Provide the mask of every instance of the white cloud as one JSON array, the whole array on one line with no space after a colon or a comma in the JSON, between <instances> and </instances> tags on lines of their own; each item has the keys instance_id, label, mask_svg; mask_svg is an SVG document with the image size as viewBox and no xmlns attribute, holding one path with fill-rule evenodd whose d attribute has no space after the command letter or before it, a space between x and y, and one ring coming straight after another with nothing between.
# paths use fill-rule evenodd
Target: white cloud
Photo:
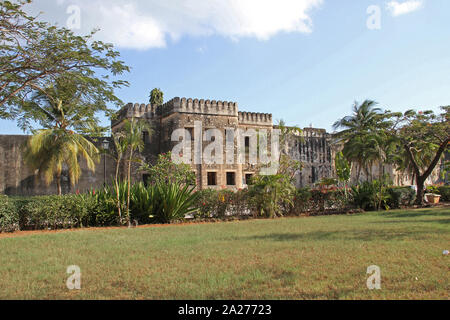
<instances>
[{"instance_id":1,"label":"white cloud","mask_svg":"<svg viewBox=\"0 0 450 320\"><path fill-rule=\"evenodd\" d=\"M411 0L400 3L396 1L391 1L387 3L387 9L392 12L391 13L394 17L399 16L405 14L407 14L422 8L423 6L423 0Z\"/></svg>"},{"instance_id":2,"label":"white cloud","mask_svg":"<svg viewBox=\"0 0 450 320\"><path fill-rule=\"evenodd\" d=\"M165 47L169 39L176 40L184 36L202 36L219 35L236 40L243 37L252 37L262 40L266 40L280 32L291 32L308 33L312 32L312 26L311 11L321 6L323 0L168 0L49 0L47 1L36 1L32 4L34 12L43 11L43 18L65 25L68 16L65 12L69 5L78 5L81 9L81 32L85 33L96 27L101 29L98 38L124 48L143 49Z\"/></svg>"}]
</instances>

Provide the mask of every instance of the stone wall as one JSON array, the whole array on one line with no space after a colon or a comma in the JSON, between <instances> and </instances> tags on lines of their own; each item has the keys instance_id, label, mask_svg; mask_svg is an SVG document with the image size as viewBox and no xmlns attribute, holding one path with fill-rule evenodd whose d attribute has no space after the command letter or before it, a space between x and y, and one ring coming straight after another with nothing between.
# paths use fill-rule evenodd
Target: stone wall
<instances>
[{"instance_id":1,"label":"stone wall","mask_svg":"<svg viewBox=\"0 0 450 320\"><path fill-rule=\"evenodd\" d=\"M22 135L0 135L0 194L4 194L12 196L22 196L49 195L57 193L56 184L46 185L43 179L39 179L37 175L27 167L23 160L23 148L30 136ZM68 177L67 171L63 171L62 180L62 187L63 193L75 193L77 190L82 192L102 187L104 182L104 176L105 158L106 160L106 182L110 182L113 178L115 165L113 159L102 156L94 174L88 170L84 160L81 161L82 173L81 177L77 185L73 186ZM99 149L100 142L94 142Z\"/></svg>"}]
</instances>

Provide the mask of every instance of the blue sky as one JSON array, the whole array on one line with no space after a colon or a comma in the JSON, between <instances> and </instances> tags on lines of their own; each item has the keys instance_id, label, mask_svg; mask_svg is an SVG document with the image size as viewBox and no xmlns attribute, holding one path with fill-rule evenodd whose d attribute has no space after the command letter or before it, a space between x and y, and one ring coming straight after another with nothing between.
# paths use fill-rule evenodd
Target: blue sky
<instances>
[{"instance_id":1,"label":"blue sky","mask_svg":"<svg viewBox=\"0 0 450 320\"><path fill-rule=\"evenodd\" d=\"M289 125L312 126L330 130L333 123L350 112L353 102L371 99L378 101L381 107L401 111L413 108L418 110L431 109L438 111L439 106L450 104L450 0L379 1L351 0L301 0L265 1L261 10L253 0L249 0L249 6L241 8L232 0L229 8L222 4L205 8L196 0L172 0L177 6L152 0L143 7L120 7L126 2L114 0L104 19L99 18L100 38L115 43L122 55L123 60L133 69L125 78L132 84L116 93L124 102L147 103L150 89L158 87L164 90L166 100L176 96L239 102L240 111L272 113L275 119L285 119ZM46 5L34 4L34 9L45 11L44 18L61 23L68 6L74 3L81 8L81 32L93 27L86 1L49 0ZM381 26L380 30L370 30L367 26L369 5L379 5ZM13 121L0 121L1 134L21 134ZM140 29L132 34L121 34L120 28L136 28ZM109 23L112 12L120 16ZM138 25L127 25L130 16ZM287 9L273 7L274 2ZM139 12L139 17L133 19L133 12ZM233 16L239 16L237 28Z\"/></svg>"}]
</instances>

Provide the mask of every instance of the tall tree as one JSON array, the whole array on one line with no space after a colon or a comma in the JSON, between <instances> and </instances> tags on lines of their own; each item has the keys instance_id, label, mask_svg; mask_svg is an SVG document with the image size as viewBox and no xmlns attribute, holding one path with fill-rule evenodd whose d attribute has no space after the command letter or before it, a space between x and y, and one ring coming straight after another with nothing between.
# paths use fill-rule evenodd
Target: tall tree
<instances>
[{"instance_id":1,"label":"tall tree","mask_svg":"<svg viewBox=\"0 0 450 320\"><path fill-rule=\"evenodd\" d=\"M127 221L130 225L130 212L131 190L131 167L133 161L138 161L134 157L136 152L142 152L145 146L143 138L143 133L144 131L151 135L153 131L149 124L146 121L134 119L129 120L125 120L123 127L123 133L126 140L126 144L128 148L128 158L127 160L128 164L127 177L128 184L127 197Z\"/></svg>"},{"instance_id":2,"label":"tall tree","mask_svg":"<svg viewBox=\"0 0 450 320\"><path fill-rule=\"evenodd\" d=\"M357 180L359 181L361 172L363 169L368 179L371 175L371 168L376 160L382 162L382 147L383 143L382 134L383 129L387 127L384 116L381 109L376 107L377 102L370 100L365 100L362 104L354 103L353 108L353 114L337 121L333 126L334 130L343 129L343 130L335 134L335 138L344 145L343 153L348 160L356 164L357 170Z\"/></svg>"},{"instance_id":3,"label":"tall tree","mask_svg":"<svg viewBox=\"0 0 450 320\"><path fill-rule=\"evenodd\" d=\"M74 186L78 181L82 172L79 162L79 158L85 158L89 170L95 172L95 165L99 158L99 151L89 140L71 130L71 121L66 116L63 105L63 100L59 99L54 102L48 100L48 105L43 107L46 109L48 117L48 124L53 123L53 128L49 125L44 129L34 132L34 135L27 142L24 154L25 162L32 168L38 171L39 176L43 176L48 185L56 179L58 194L62 195L61 178L64 164L68 170L70 181Z\"/></svg>"},{"instance_id":4,"label":"tall tree","mask_svg":"<svg viewBox=\"0 0 450 320\"><path fill-rule=\"evenodd\" d=\"M436 114L432 111L418 112L410 110L403 114L399 113L391 113L391 126L389 133L398 140L405 153L408 162L415 174L417 190L417 195L416 204L422 205L424 201L424 196L425 182L432 174L443 157L444 153L449 150L450 136L450 105L442 108L442 114Z\"/></svg>"},{"instance_id":5,"label":"tall tree","mask_svg":"<svg viewBox=\"0 0 450 320\"><path fill-rule=\"evenodd\" d=\"M32 0L23 0L13 1L0 0L0 118L18 119L23 128L27 121L23 108L24 103L37 92L44 92L58 77L65 76L77 78L92 90L91 92L96 91L118 106L123 104L113 93L113 89L129 84L125 81L110 79L110 75L117 76L129 71L128 67L119 59L120 55L111 44L106 44L100 41L93 41L94 31L85 36L77 36L70 30L51 25L25 13L23 9ZM96 111L105 111L110 114L112 110L106 109L105 102L98 105L92 104Z\"/></svg>"},{"instance_id":6,"label":"tall tree","mask_svg":"<svg viewBox=\"0 0 450 320\"><path fill-rule=\"evenodd\" d=\"M105 152L114 159L116 164L114 182L115 189L116 195L116 204L119 216L120 223L124 222L123 221L122 214L122 210L124 207L124 203L121 202L120 195L120 180L119 182L120 167L122 163L123 158L124 158L128 148L128 142L125 135L123 131L117 131L112 134L113 145L114 144L113 148Z\"/></svg>"},{"instance_id":7,"label":"tall tree","mask_svg":"<svg viewBox=\"0 0 450 320\"><path fill-rule=\"evenodd\" d=\"M152 90L150 94L150 102L152 105L159 106L163 105L164 101L164 94L160 89L156 88Z\"/></svg>"}]
</instances>

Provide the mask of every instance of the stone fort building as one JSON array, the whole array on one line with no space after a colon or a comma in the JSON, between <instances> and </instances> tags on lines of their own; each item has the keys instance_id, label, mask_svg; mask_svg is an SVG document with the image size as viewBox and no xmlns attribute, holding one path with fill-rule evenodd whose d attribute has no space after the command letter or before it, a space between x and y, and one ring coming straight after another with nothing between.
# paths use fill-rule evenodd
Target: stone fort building
<instances>
[{"instance_id":1,"label":"stone fort building","mask_svg":"<svg viewBox=\"0 0 450 320\"><path fill-rule=\"evenodd\" d=\"M155 132L151 135L143 131L142 138L145 143L145 150L140 154L141 160L152 163L157 159L158 155L172 151L177 142L171 142L172 135L176 129L186 129L190 134L192 140L204 135L205 130L217 129L226 137L226 129L240 129L247 132L253 130L257 131L264 130L270 135L276 127L271 114L245 112L239 111L238 104L234 102L180 98L175 98L160 106L141 104L127 104L117 114L117 118L111 124L112 132L119 131L125 119L142 119L148 122ZM334 177L334 160L336 151L340 147L333 144L331 136L324 129L304 128L301 136L293 136L280 148L292 158L302 162L303 170L296 173L295 178L297 187L311 186L323 179ZM43 195L56 193L55 185L46 186L23 162L22 148L29 136L0 135L0 194L15 195ZM249 163L247 156L243 164L203 164L191 164L196 176L197 189L211 188L216 189L226 188L235 190L246 187L250 178L258 172L258 167ZM103 156L95 173L88 171L86 165L82 162L83 173L78 184L73 188L67 175L63 172L62 186L64 193L82 192L100 187L112 181L115 171L115 161L111 158ZM392 166L384 166L383 171L390 174L397 185L412 185L412 177L396 172ZM146 181L146 175L139 170L139 165L135 164L132 170L133 180L138 181ZM106 139L112 148L111 138L100 138L92 140L99 149ZM246 151L257 141L246 137L245 142ZM439 169L427 183L439 182ZM201 124L202 132L196 132L195 123ZM376 177L380 166L374 164L374 174ZM353 170L353 181L355 182L356 170ZM203 142L203 148L212 142ZM365 179L364 175L360 178Z\"/></svg>"},{"instance_id":2,"label":"stone fort building","mask_svg":"<svg viewBox=\"0 0 450 320\"><path fill-rule=\"evenodd\" d=\"M272 114L244 112L239 110L237 103L233 102L185 98L174 98L160 107L142 104L127 104L119 113L117 120L112 123L112 132L119 130L125 119L142 119L148 122L154 130L154 135L142 134L146 146L141 159L152 163L158 154L170 152L178 142L172 142L172 133L178 129L186 129L193 141L199 133L203 141L205 131L212 129L218 129L225 140L227 130L231 129L235 130L240 129L245 132L265 130L269 136L269 146L271 133L275 129ZM298 187L312 185L322 179L333 175L331 137L325 130L308 128L304 130L303 137L292 137L284 149L295 159L299 160L304 164L304 168L296 177ZM212 188L217 189L227 188L232 189L244 188L248 183L250 178L257 173L257 167L249 163L247 156L245 164L226 164L212 165L202 164L192 165L192 170L196 173L198 189ZM255 141L249 137L245 139L245 148L250 149ZM145 179L144 174L140 177L136 166L133 171L136 179ZM201 123L202 132L195 132L195 123ZM203 142L203 148L212 142ZM237 149L235 153L237 157Z\"/></svg>"}]
</instances>

